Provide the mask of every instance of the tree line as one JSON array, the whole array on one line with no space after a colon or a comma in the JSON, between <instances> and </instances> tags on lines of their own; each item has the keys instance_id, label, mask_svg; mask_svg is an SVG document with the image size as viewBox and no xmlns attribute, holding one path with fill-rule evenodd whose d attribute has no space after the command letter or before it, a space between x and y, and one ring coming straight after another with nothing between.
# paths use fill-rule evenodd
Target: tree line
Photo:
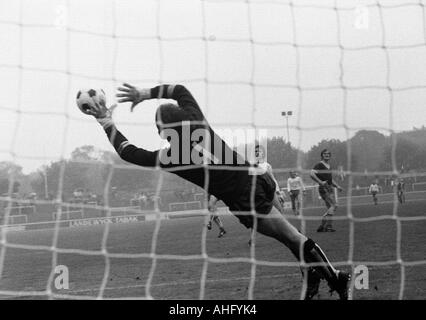
<instances>
[{"instance_id":1,"label":"tree line","mask_svg":"<svg viewBox=\"0 0 426 320\"><path fill-rule=\"evenodd\" d=\"M27 175L22 173L22 167L11 162L0 162L0 194L16 193L27 194L34 192L41 198L56 198L61 190L63 198L68 198L76 188L85 188L96 194L103 196L106 191L119 190L126 192L137 192L138 190L155 191L160 181L162 190L175 190L192 188L193 186L174 175L154 169L138 167L126 163L118 157L116 153L98 149L93 146L86 145L76 148L71 154L70 158L52 162ZM302 151L280 137L273 137L267 140L267 160L274 169L284 169L284 172L278 172L277 176L282 180L287 177L287 170L296 169L310 170L316 162L320 161L320 151L326 148L332 152L332 164L335 169L369 175L374 172L426 172L426 128L414 129L414 130L386 135L374 130L360 130L350 139L343 141L336 139L325 139L313 146L306 152ZM13 186L10 182L13 175Z\"/></svg>"}]
</instances>

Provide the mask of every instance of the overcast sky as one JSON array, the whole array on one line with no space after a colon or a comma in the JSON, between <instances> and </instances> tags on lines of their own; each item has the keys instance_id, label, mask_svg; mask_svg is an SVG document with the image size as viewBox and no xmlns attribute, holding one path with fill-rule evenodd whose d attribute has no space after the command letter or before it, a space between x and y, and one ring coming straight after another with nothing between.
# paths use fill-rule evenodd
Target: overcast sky
<instances>
[{"instance_id":1,"label":"overcast sky","mask_svg":"<svg viewBox=\"0 0 426 320\"><path fill-rule=\"evenodd\" d=\"M46 162L58 160L62 156L68 157L73 148L87 144L112 151L103 131L93 118L82 115L75 105L75 96L79 88L104 88L110 101L114 102L115 89L123 80L142 87L152 87L160 83L183 83L194 95L214 128L265 128L269 135L287 135L282 111L292 110L294 115L289 118L291 144L306 150L324 138L345 139L360 128L402 131L426 125L426 12L418 0L357 1L349 0L336 1L314 0L279 1L121 0L48 1L44 0L0 1L0 160L14 160L29 172ZM134 144L150 149L157 149L161 144L154 125L154 114L158 101L141 103L132 114L127 104L120 105L114 117L118 127Z\"/></svg>"}]
</instances>

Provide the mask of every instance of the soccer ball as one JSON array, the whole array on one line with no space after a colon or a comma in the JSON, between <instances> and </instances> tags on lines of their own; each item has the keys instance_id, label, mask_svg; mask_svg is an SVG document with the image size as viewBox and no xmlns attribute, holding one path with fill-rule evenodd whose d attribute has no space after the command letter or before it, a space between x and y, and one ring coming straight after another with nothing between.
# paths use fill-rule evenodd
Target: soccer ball
<instances>
[{"instance_id":1,"label":"soccer ball","mask_svg":"<svg viewBox=\"0 0 426 320\"><path fill-rule=\"evenodd\" d=\"M98 105L106 105L106 100L105 93L103 89L80 89L77 94L76 100L78 108L85 114L91 114L90 111L94 111L98 109Z\"/></svg>"}]
</instances>

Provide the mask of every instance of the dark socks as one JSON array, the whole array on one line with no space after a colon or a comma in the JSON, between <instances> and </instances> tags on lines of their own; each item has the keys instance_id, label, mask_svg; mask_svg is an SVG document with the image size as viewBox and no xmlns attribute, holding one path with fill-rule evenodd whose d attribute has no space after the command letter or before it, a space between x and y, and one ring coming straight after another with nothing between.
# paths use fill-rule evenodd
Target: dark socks
<instances>
[{"instance_id":1,"label":"dark socks","mask_svg":"<svg viewBox=\"0 0 426 320\"><path fill-rule=\"evenodd\" d=\"M325 254L317 244L313 240L309 239L304 243L303 251L305 262L315 264L312 268L316 270L329 284L335 283L337 279L337 272L331 264Z\"/></svg>"}]
</instances>

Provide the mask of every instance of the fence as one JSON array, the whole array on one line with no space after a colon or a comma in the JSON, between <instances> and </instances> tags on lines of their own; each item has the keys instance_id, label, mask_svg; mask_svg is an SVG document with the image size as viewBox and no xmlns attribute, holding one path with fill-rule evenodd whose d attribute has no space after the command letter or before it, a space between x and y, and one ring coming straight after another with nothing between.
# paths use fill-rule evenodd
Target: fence
<instances>
[{"instance_id":1,"label":"fence","mask_svg":"<svg viewBox=\"0 0 426 320\"><path fill-rule=\"evenodd\" d=\"M170 203L169 206L169 211L180 211L193 210L202 209L202 202L198 201L191 201L187 202L178 202Z\"/></svg>"}]
</instances>

